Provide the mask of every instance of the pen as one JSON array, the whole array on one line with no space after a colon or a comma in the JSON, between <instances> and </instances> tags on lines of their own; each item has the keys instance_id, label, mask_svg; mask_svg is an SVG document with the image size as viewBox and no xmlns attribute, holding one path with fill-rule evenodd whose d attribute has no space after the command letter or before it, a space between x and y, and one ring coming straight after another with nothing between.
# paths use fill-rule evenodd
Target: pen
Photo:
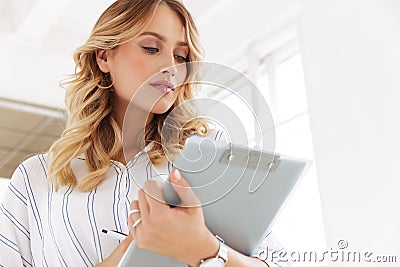
<instances>
[{"instance_id":1,"label":"pen","mask_svg":"<svg viewBox=\"0 0 400 267\"><path fill-rule=\"evenodd\" d=\"M102 233L111 237L119 240L122 241L127 237L127 235L123 233L113 230L110 230L102 229Z\"/></svg>"}]
</instances>

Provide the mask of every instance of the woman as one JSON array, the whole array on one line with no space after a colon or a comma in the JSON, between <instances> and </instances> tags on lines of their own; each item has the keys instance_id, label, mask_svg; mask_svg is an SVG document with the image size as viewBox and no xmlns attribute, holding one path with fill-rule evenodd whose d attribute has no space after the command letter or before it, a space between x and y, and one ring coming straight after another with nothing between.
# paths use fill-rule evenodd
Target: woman
<instances>
[{"instance_id":1,"label":"woman","mask_svg":"<svg viewBox=\"0 0 400 267\"><path fill-rule=\"evenodd\" d=\"M76 72L67 83L66 102L68 114L67 128L46 154L34 156L21 164L15 172L1 206L0 221L0 266L116 266L133 239L139 247L173 257L191 266L207 266L202 262L217 256L221 244L205 225L201 208L171 208L167 205L153 199L152 195L160 195L161 190L155 181L151 170L170 176L175 189L184 202L196 199L194 195L180 189L189 186L178 171L173 171L162 147L161 128L166 117L176 106L193 97L193 89L191 84L178 85L195 72L186 68L185 63L203 59L195 25L189 13L178 0L119 0L113 4L101 15L85 45L75 52ZM206 122L200 119L191 119L189 112L179 118L187 122L179 134L179 148L183 145L186 138L194 134L213 136ZM228 247L228 260L224 266L266 266L266 262L246 256ZM100 233L102 228L115 230L129 234L122 243ZM146 180L141 190L131 177L134 168L142 170L147 176L134 178ZM122 141L122 130L129 126L129 139ZM170 140L166 140L167 150L177 148ZM129 109L129 120L123 120Z\"/></svg>"}]
</instances>

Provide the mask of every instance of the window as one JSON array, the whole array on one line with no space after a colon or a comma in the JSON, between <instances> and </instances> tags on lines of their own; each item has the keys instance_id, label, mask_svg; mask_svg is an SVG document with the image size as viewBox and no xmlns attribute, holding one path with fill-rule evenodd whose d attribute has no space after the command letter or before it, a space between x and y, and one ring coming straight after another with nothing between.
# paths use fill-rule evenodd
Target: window
<instances>
[{"instance_id":1,"label":"window","mask_svg":"<svg viewBox=\"0 0 400 267\"><path fill-rule=\"evenodd\" d=\"M290 156L308 159L314 162L289 200L285 208L276 221L273 230L288 251L321 251L325 249L326 244L323 225L319 191L314 158L311 130L310 129L306 93L301 56L296 42L292 41L291 43L264 58L260 66L257 82L259 88L263 93L269 104L275 121L276 141L276 152ZM311 263L292 263L293 266L305 266Z\"/></svg>"},{"instance_id":2,"label":"window","mask_svg":"<svg viewBox=\"0 0 400 267\"><path fill-rule=\"evenodd\" d=\"M269 106L274 119L276 144L274 149L277 153L293 157L308 159L314 163L305 175L274 224L273 230L276 236L289 252L324 251L326 247L317 177L314 158L312 138L309 122L307 99L302 64L302 60L296 37L288 41L263 57L258 57L259 53L253 53L253 67L247 66L243 72L252 78L266 100ZM248 112L235 95L230 95L223 92L218 96L218 89L203 95L219 100L234 111L245 128L254 128L247 132L250 146L258 144L255 125L249 118ZM310 262L292 262L292 266L309 266ZM259 116L263 116L257 108L254 104L255 113ZM249 68L254 73L249 73Z\"/></svg>"}]
</instances>

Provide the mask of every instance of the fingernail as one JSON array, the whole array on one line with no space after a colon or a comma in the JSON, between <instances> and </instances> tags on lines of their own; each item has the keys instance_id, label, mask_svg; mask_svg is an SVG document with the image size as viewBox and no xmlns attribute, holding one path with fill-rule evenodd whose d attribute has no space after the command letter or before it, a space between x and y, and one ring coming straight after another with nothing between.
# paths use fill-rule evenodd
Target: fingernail
<instances>
[{"instance_id":1,"label":"fingernail","mask_svg":"<svg viewBox=\"0 0 400 267\"><path fill-rule=\"evenodd\" d=\"M160 181L156 181L156 186L160 189L162 189L164 185L164 182Z\"/></svg>"},{"instance_id":2,"label":"fingernail","mask_svg":"<svg viewBox=\"0 0 400 267\"><path fill-rule=\"evenodd\" d=\"M178 169L175 169L175 174L174 172L175 179L176 181L180 181L181 179L181 175Z\"/></svg>"}]
</instances>

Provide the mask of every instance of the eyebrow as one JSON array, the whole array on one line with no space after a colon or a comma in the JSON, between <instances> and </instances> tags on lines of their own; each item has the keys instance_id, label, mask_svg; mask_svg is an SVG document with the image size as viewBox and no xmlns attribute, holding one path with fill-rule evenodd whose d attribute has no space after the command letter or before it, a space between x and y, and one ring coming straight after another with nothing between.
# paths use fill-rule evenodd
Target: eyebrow
<instances>
[{"instance_id":1,"label":"eyebrow","mask_svg":"<svg viewBox=\"0 0 400 267\"><path fill-rule=\"evenodd\" d=\"M149 35L153 36L160 40L165 42L167 39L166 37L159 34L155 32L146 31L148 32L144 32L140 34L140 36ZM188 43L186 42L178 41L177 44L179 46L188 46Z\"/></svg>"}]
</instances>

